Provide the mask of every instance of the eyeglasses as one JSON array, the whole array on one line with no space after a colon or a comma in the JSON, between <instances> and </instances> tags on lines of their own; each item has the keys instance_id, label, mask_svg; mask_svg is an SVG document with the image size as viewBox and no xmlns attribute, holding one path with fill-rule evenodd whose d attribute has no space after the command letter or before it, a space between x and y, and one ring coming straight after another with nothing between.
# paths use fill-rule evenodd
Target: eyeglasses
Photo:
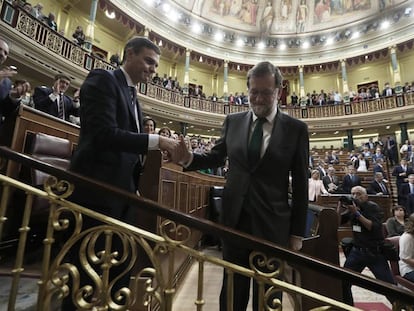
<instances>
[{"instance_id":1,"label":"eyeglasses","mask_svg":"<svg viewBox=\"0 0 414 311\"><path fill-rule=\"evenodd\" d=\"M256 97L260 96L264 98L269 98L275 95L275 88L274 90L270 90L258 91L255 90L249 91L249 96L254 98L258 98Z\"/></svg>"}]
</instances>

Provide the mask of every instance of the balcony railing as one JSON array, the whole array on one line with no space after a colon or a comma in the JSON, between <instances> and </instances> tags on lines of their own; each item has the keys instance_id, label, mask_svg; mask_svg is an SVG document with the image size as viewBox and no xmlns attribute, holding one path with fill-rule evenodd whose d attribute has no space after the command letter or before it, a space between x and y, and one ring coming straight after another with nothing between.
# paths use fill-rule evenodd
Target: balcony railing
<instances>
[{"instance_id":1,"label":"balcony railing","mask_svg":"<svg viewBox=\"0 0 414 311\"><path fill-rule=\"evenodd\" d=\"M195 308L201 311L204 303L204 287L208 276L203 275L204 266L206 262L222 267L227 270L231 283L233 274L237 273L254 278L259 283L259 304L273 310L278 310L281 302L276 299L268 299L277 291L282 291L291 297L294 305L294 310L301 310L300 300L305 297L311 298L323 311L331 308L337 310L359 310L352 307L279 279L283 270L275 268L285 267L286 262L293 266L303 266L324 275L328 275L338 280L348 280L356 285L397 300L393 310L414 310L409 305L414 299L414 294L396 287L315 259L280 247L276 245L207 221L171 209L132 194L59 169L4 147L0 147L0 159L16 162L23 166L42 171L52 176L44 183L44 190L37 188L0 174L1 191L0 214L0 237L7 223L7 208L14 193L19 192L25 196L20 206L13 204L14 212L21 208L22 216L18 223L18 245L9 274L12 278L8 306L8 310L15 310L19 287L25 274L24 260L31 226L31 217L33 202L40 198L48 201L48 217L43 244L43 255L41 272L38 276L37 310L49 310L53 302L58 303L65 297L72 300L82 310L95 308L102 310L107 308L121 310L134 308L172 310L175 292L173 271L174 257L180 253L190 257L199 264L197 285L199 290L194 298ZM163 219L156 234L98 213L69 201L70 195L76 185L88 186L95 192L109 192L120 200L135 206L140 210L155 214ZM240 267L216 257L207 255L187 244L195 230L228 239L254 250L249 268ZM110 272L121 262L125 268L122 272L131 274L129 287L120 289L115 294L110 290L117 280ZM150 265L142 268L137 271L133 269L141 257L136 253L137 249L143 249L150 260ZM65 256L74 249L76 243L80 246L76 253L82 265L75 265ZM86 216L95 219L103 224L88 229L84 229L83 220ZM55 243L64 232L67 237L52 256ZM80 272L87 272L88 285L79 286ZM113 239L121 239L123 249L114 249ZM105 242L96 249L99 240L104 238Z\"/></svg>"},{"instance_id":2,"label":"balcony railing","mask_svg":"<svg viewBox=\"0 0 414 311\"><path fill-rule=\"evenodd\" d=\"M280 109L293 117L300 119L327 118L370 113L406 106L414 104L414 92L409 93L405 93L387 97L359 101L345 104L331 105L297 107L289 106L281 106ZM201 99L196 97L185 95L179 93L151 83L142 83L139 88L141 94L155 99L191 109L220 114L227 114L249 110L248 105L230 105L222 101L216 102L206 99Z\"/></svg>"},{"instance_id":3,"label":"balcony railing","mask_svg":"<svg viewBox=\"0 0 414 311\"><path fill-rule=\"evenodd\" d=\"M0 1L1 9L1 21L5 23L30 39L38 43L42 46L68 60L74 64L83 68L89 71L96 68L109 69L113 69L114 67L106 61L91 55L91 53L78 45L69 40L51 28L46 24L32 16L20 8L6 1Z\"/></svg>"}]
</instances>

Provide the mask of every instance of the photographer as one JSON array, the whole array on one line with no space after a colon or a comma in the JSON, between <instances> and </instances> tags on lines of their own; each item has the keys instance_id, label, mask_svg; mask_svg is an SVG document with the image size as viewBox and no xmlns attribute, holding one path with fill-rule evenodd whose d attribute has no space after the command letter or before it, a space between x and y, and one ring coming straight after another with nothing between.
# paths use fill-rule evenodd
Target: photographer
<instances>
[{"instance_id":1,"label":"photographer","mask_svg":"<svg viewBox=\"0 0 414 311\"><path fill-rule=\"evenodd\" d=\"M382 247L384 240L382 229L382 222L383 212L375 202L369 201L366 189L360 186L356 186L351 189L352 198L343 196L338 203L337 211L339 215L349 219L353 234L353 245L343 267L361 273L364 268L368 267L377 279L394 284L394 281L387 261L382 253ZM343 285L343 299L346 304L353 305L353 300L350 282L344 280Z\"/></svg>"}]
</instances>

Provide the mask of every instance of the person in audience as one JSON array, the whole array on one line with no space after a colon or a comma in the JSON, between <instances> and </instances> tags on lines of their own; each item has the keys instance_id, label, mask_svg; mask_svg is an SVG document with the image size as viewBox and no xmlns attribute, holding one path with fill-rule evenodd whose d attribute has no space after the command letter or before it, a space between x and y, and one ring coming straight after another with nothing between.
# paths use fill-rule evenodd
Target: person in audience
<instances>
[{"instance_id":1,"label":"person in audience","mask_svg":"<svg viewBox=\"0 0 414 311\"><path fill-rule=\"evenodd\" d=\"M28 14L32 15L32 12L33 8L31 4L27 2L25 4L24 2L23 9L23 10L27 12Z\"/></svg>"},{"instance_id":2,"label":"person in audience","mask_svg":"<svg viewBox=\"0 0 414 311\"><path fill-rule=\"evenodd\" d=\"M406 210L402 205L398 205L394 207L393 206L392 212L393 216L387 219L386 224L387 233L387 237L399 236L403 234L404 230L405 223L407 215Z\"/></svg>"},{"instance_id":3,"label":"person in audience","mask_svg":"<svg viewBox=\"0 0 414 311\"><path fill-rule=\"evenodd\" d=\"M71 115L78 116L78 111L80 106L79 102L73 102L72 98L65 94L68 89L70 85L70 77L64 74L57 74L54 79L54 85L51 87L39 86L35 88L33 96L34 107L39 110L54 116L63 120L70 121Z\"/></svg>"},{"instance_id":4,"label":"person in audience","mask_svg":"<svg viewBox=\"0 0 414 311\"><path fill-rule=\"evenodd\" d=\"M320 173L320 177L322 177L322 178L327 175L327 168L326 163L322 160L321 160L318 162L318 166L316 168L319 172Z\"/></svg>"},{"instance_id":5,"label":"person in audience","mask_svg":"<svg viewBox=\"0 0 414 311\"><path fill-rule=\"evenodd\" d=\"M57 31L58 27L57 28L57 24L55 20L55 15L53 13L49 13L49 15L44 19L46 20L44 20L47 25L52 29L56 31Z\"/></svg>"},{"instance_id":6,"label":"person in audience","mask_svg":"<svg viewBox=\"0 0 414 311\"><path fill-rule=\"evenodd\" d=\"M409 176L408 174L408 182L405 182L400 185L398 195L398 200L399 204L405 206L408 212L411 212L411 207L409 204L409 197L410 195L414 196L414 174L410 174Z\"/></svg>"},{"instance_id":7,"label":"person in audience","mask_svg":"<svg viewBox=\"0 0 414 311\"><path fill-rule=\"evenodd\" d=\"M314 169L311 173L311 178L309 178L308 185L308 197L310 202L316 202L318 198L321 194L328 195L329 193L324 186L323 182L320 179L319 171Z\"/></svg>"},{"instance_id":8,"label":"person in audience","mask_svg":"<svg viewBox=\"0 0 414 311\"><path fill-rule=\"evenodd\" d=\"M42 11L43 9L43 5L41 3L37 3L33 8L31 14L36 18L41 21L43 21L45 18L45 16Z\"/></svg>"},{"instance_id":9,"label":"person in audience","mask_svg":"<svg viewBox=\"0 0 414 311\"><path fill-rule=\"evenodd\" d=\"M12 114L12 112L16 110L20 103L22 97L28 92L30 92L31 88L30 83L25 81L20 81L13 83L10 78L18 74L17 69L9 66L0 69L0 126L4 120ZM9 52L9 45L6 40L0 37L0 66L4 64L8 58Z\"/></svg>"},{"instance_id":10,"label":"person in audience","mask_svg":"<svg viewBox=\"0 0 414 311\"><path fill-rule=\"evenodd\" d=\"M335 168L331 166L332 167L328 167L328 174L322 178L323 183L326 190L331 194L340 192L340 185L338 176L335 175Z\"/></svg>"},{"instance_id":11,"label":"person in audience","mask_svg":"<svg viewBox=\"0 0 414 311\"><path fill-rule=\"evenodd\" d=\"M163 127L159 130L158 134L162 136L169 137L171 137L171 130L167 127Z\"/></svg>"},{"instance_id":12,"label":"person in audience","mask_svg":"<svg viewBox=\"0 0 414 311\"><path fill-rule=\"evenodd\" d=\"M136 86L138 82L147 83L158 66L161 51L156 44L144 37L134 37L126 43L124 50L124 57L122 66L115 70L93 69L87 76L81 87L80 98L82 103L80 132L78 145L71 160L70 170L77 173L135 194L139 183L140 173L143 169L142 156L150 150L168 151L170 155L179 146L179 142L163 136L144 133L144 128L141 115L141 108L136 97ZM113 196L107 192L96 192L85 186L77 185L70 199L74 202L93 210L128 223L136 224L138 217L136 213L137 209L132 207L130 203ZM115 284L113 291L129 289L130 279L127 267L121 265L116 267L110 264L108 276L112 281L116 277L120 277ZM65 300L62 309L71 311L83 308L79 305L74 306L70 298ZM79 262L79 255L74 247L71 254L71 262L82 272ZM87 217L84 221L84 228L89 228L102 224L97 221ZM120 251L124 249L119 240L114 239L112 244L115 250ZM96 252L105 248L98 240ZM110 307L101 303L97 296L96 306ZM70 293L69 297L75 295L79 293ZM126 274L120 275L118 269Z\"/></svg>"},{"instance_id":13,"label":"person in audience","mask_svg":"<svg viewBox=\"0 0 414 311\"><path fill-rule=\"evenodd\" d=\"M74 38L74 42L79 45L83 45L83 44L85 40L85 34L84 34L82 26L77 26L72 36Z\"/></svg>"},{"instance_id":14,"label":"person in audience","mask_svg":"<svg viewBox=\"0 0 414 311\"><path fill-rule=\"evenodd\" d=\"M369 160L365 158L364 154L363 153L359 153L358 157L354 162L354 166L357 172L368 172L369 166Z\"/></svg>"},{"instance_id":15,"label":"person in audience","mask_svg":"<svg viewBox=\"0 0 414 311\"><path fill-rule=\"evenodd\" d=\"M370 149L365 145L364 144L363 149L361 152L364 156L366 158L371 158L372 155Z\"/></svg>"},{"instance_id":16,"label":"person in audience","mask_svg":"<svg viewBox=\"0 0 414 311\"><path fill-rule=\"evenodd\" d=\"M344 193L351 193L351 191L352 187L357 186L361 186L361 180L359 176L357 174L356 176L355 167L352 165L348 165L347 169L347 173L344 177L342 183L342 189Z\"/></svg>"},{"instance_id":17,"label":"person in audience","mask_svg":"<svg viewBox=\"0 0 414 311\"><path fill-rule=\"evenodd\" d=\"M339 162L339 157L337 155L335 150L332 150L330 154L328 154L328 159L327 163L330 164L339 164L340 160Z\"/></svg>"},{"instance_id":18,"label":"person in audience","mask_svg":"<svg viewBox=\"0 0 414 311\"><path fill-rule=\"evenodd\" d=\"M110 58L110 62L113 66L117 68L118 67L122 64L121 63L120 57L118 53L113 54ZM156 85L157 83L154 82L154 79L158 78L159 81L158 73L155 77L154 75L153 81Z\"/></svg>"},{"instance_id":19,"label":"person in audience","mask_svg":"<svg viewBox=\"0 0 414 311\"><path fill-rule=\"evenodd\" d=\"M143 120L144 132L148 134L155 134L156 127L156 123L154 119L149 116L146 116Z\"/></svg>"},{"instance_id":20,"label":"person in audience","mask_svg":"<svg viewBox=\"0 0 414 311\"><path fill-rule=\"evenodd\" d=\"M383 166L384 162L382 158L377 158L373 167L373 172L375 176L375 173L380 172L382 173L385 178L387 176Z\"/></svg>"},{"instance_id":21,"label":"person in audience","mask_svg":"<svg viewBox=\"0 0 414 311\"><path fill-rule=\"evenodd\" d=\"M337 209L338 215L343 215L345 209L353 230L353 246L344 263L344 267L352 270L361 273L364 268L368 267L377 279L387 282L391 284L395 284L390 268L387 261L381 251L381 246L384 242L382 223L383 211L376 203L368 200L368 196L365 188L360 186L356 186L351 188L352 203L348 202L346 203L339 201ZM348 281L343 281L343 301L347 304L352 305L354 304L351 288L352 284Z\"/></svg>"},{"instance_id":22,"label":"person in audience","mask_svg":"<svg viewBox=\"0 0 414 311\"><path fill-rule=\"evenodd\" d=\"M394 137L390 136L388 136L385 142L385 150L387 158L391 166L394 166L394 163L396 163L398 156L397 145Z\"/></svg>"},{"instance_id":23,"label":"person in audience","mask_svg":"<svg viewBox=\"0 0 414 311\"><path fill-rule=\"evenodd\" d=\"M74 92L72 101L75 107L79 107L80 109L80 90L78 87ZM69 120L72 124L73 123L77 125L80 125L80 117L78 116L72 115L69 116ZM77 114L79 115L79 113Z\"/></svg>"},{"instance_id":24,"label":"person in audience","mask_svg":"<svg viewBox=\"0 0 414 311\"><path fill-rule=\"evenodd\" d=\"M395 92L393 88L392 89L389 82L386 82L384 86L384 88L382 92L382 96L385 97L391 96L395 94Z\"/></svg>"},{"instance_id":25,"label":"person in audience","mask_svg":"<svg viewBox=\"0 0 414 311\"><path fill-rule=\"evenodd\" d=\"M377 147L375 152L372 156L372 161L374 161L374 162L379 158L380 158L384 161L385 161L385 157L380 147Z\"/></svg>"},{"instance_id":26,"label":"person in audience","mask_svg":"<svg viewBox=\"0 0 414 311\"><path fill-rule=\"evenodd\" d=\"M414 214L411 214L408 218L405 227L405 232L401 236L399 240L399 256L400 258L399 263L399 267L400 275L404 278L414 283Z\"/></svg>"},{"instance_id":27,"label":"person in audience","mask_svg":"<svg viewBox=\"0 0 414 311\"><path fill-rule=\"evenodd\" d=\"M414 173L413 169L409 166L408 167L406 159L400 159L400 164L394 167L391 175L396 177L396 184L398 195L398 204L403 205L405 205L403 201L406 201L404 196L405 195L401 196L401 186L407 181L407 177L411 174L414 174Z\"/></svg>"},{"instance_id":28,"label":"person in audience","mask_svg":"<svg viewBox=\"0 0 414 311\"><path fill-rule=\"evenodd\" d=\"M369 184L368 191L367 189L368 194L383 195L389 195L390 193L386 183L384 181L383 175L381 172L377 172L374 176L374 180Z\"/></svg>"},{"instance_id":29,"label":"person in audience","mask_svg":"<svg viewBox=\"0 0 414 311\"><path fill-rule=\"evenodd\" d=\"M308 205L308 181L307 176L309 144L307 127L303 122L293 118L278 109L277 100L283 79L279 69L269 62L259 62L247 73L247 85L251 110L239 113L227 115L223 125L222 135L210 152L199 155L188 151L181 136L180 145L182 153L181 162L188 171L222 166L228 156L229 162L229 169L223 197L222 221L224 225L272 242L284 247L289 247L294 250L300 250L305 231ZM222 291L220 297L220 310L226 310L228 303L233 304L233 310L246 310L250 294L250 278L236 274L234 276L232 301L228 302L228 274L224 273ZM252 250L227 239L223 239L223 259L247 267L249 266L249 257ZM258 301L258 285L253 284L253 301ZM289 178L291 178L292 192L291 204L288 201ZM285 152L279 152L281 147Z\"/></svg>"}]
</instances>

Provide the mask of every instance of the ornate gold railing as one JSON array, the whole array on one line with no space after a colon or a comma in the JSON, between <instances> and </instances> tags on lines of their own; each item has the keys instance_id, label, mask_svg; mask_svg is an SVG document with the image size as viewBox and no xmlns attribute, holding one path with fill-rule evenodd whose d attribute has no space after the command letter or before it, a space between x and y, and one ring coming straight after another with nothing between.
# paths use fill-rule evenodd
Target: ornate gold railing
<instances>
[{"instance_id":1,"label":"ornate gold railing","mask_svg":"<svg viewBox=\"0 0 414 311\"><path fill-rule=\"evenodd\" d=\"M17 6L7 2L0 2L1 8L1 21L23 34L30 39L38 43L42 46L68 60L74 64L88 70L91 70L96 68L109 69L115 68L107 62L94 56L88 51L77 45L49 27L44 23L35 18Z\"/></svg>"},{"instance_id":2,"label":"ornate gold railing","mask_svg":"<svg viewBox=\"0 0 414 311\"><path fill-rule=\"evenodd\" d=\"M414 92L391 96L355 102L347 104L299 107L287 106L280 107L280 109L292 116L299 119L324 118L339 117L349 115L355 115L376 112L410 105L414 105ZM230 105L222 101L216 102L206 99L202 99L195 97L181 94L151 83L147 83L140 86L140 93L149 97L176 105L192 109L197 110L220 114L228 114L248 110L248 105Z\"/></svg>"},{"instance_id":3,"label":"ornate gold railing","mask_svg":"<svg viewBox=\"0 0 414 311\"><path fill-rule=\"evenodd\" d=\"M18 243L13 265L8 272L12 277L8 306L8 310L14 310L18 294L19 285L25 275L24 260L31 224L32 203L40 198L49 201L47 228L44 240L42 266L38 279L37 310L49 310L51 305L68 298L81 310L141 310L147 306L151 309L172 310L175 292L174 279L174 257L179 253L183 253L198 262L198 289L194 302L197 310L201 310L204 304L203 287L207 278L203 273L206 262L225 268L229 277L229 286L233 281L232 276L236 273L255 278L259 285L259 300L260 310L281 310L281 303L273 294L281 291L293 298L294 310L301 310L300 298L308 297L316 301L319 307L312 310L359 310L339 302L281 280L286 262L290 265L300 265L339 279L348 280L357 285L398 300L399 307L395 304L394 310L413 310L407 303L414 301L414 294L372 279L285 249L266 241L233 231L228 228L163 207L156 203L104 184L97 183L78 175L69 173L15 152L0 146L0 159L8 159L55 176L47 179L42 190L0 174L1 191L0 214L0 242L4 227L7 223L7 208L22 209L22 217L19 222ZM77 185L88 186L95 191L110 192L121 200L135 206L140 210L154 213L163 219L156 234L98 213L69 201L72 191ZM194 229L228 239L255 250L251 255L250 268L244 268L203 253L186 245ZM24 201L21 206L8 205L16 192L24 193ZM115 289L121 275L129 275L129 286ZM84 228L85 219L96 219L101 225ZM150 265L137 269L140 259L146 255L150 260ZM55 255L51 255L61 234L65 236Z\"/></svg>"}]
</instances>

